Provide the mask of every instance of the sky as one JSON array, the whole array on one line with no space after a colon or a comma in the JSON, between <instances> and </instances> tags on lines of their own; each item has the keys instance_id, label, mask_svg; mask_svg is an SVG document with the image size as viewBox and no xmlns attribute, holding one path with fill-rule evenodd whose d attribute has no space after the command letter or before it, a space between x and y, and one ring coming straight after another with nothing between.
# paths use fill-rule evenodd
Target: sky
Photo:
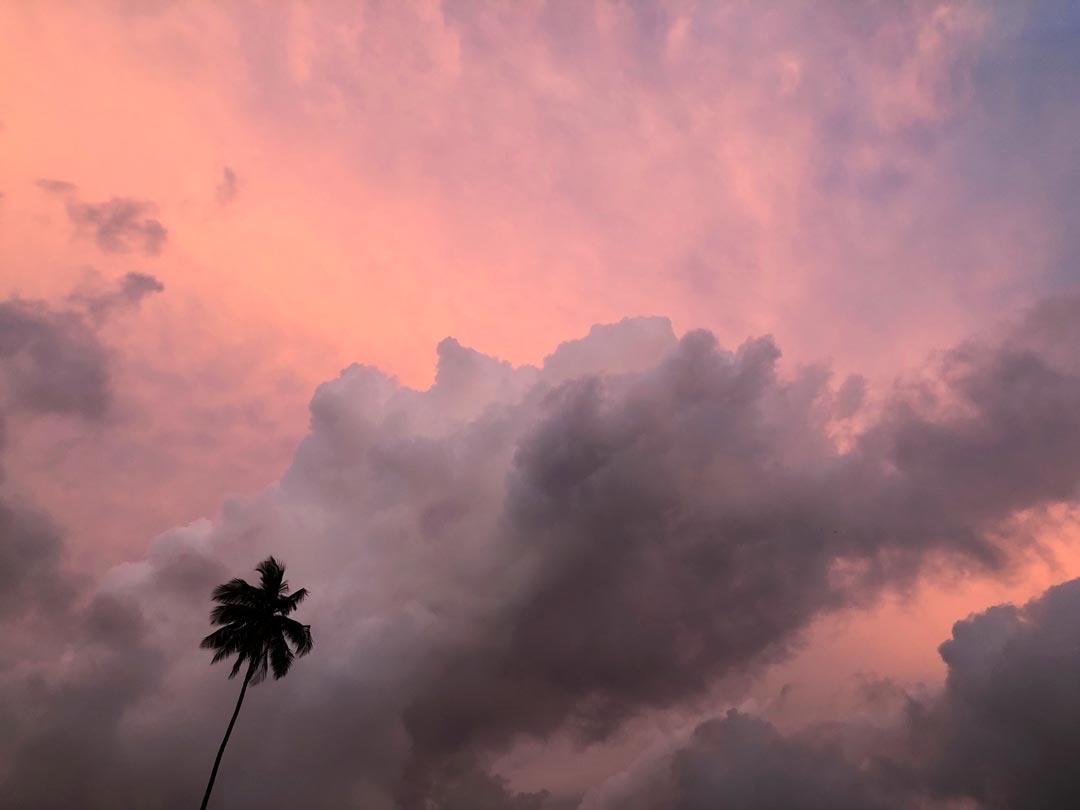
<instances>
[{"instance_id":1,"label":"sky","mask_svg":"<svg viewBox=\"0 0 1080 810\"><path fill-rule=\"evenodd\" d=\"M0 4L0 628L1 804L22 807L190 807L200 794L238 689L201 649L213 587L274 554L312 595L301 608L316 645L285 680L253 688L227 752L211 807L309 806L417 810L1068 808L1080 740L1080 8L1067 0L743 0L158 2Z\"/></svg>"}]
</instances>

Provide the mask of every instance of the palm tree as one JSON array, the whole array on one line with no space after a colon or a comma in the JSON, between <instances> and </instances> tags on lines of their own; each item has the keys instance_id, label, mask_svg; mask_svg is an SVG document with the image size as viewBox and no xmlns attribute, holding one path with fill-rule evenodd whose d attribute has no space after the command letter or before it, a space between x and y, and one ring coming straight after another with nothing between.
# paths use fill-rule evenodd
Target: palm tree
<instances>
[{"instance_id":1,"label":"palm tree","mask_svg":"<svg viewBox=\"0 0 1080 810\"><path fill-rule=\"evenodd\" d=\"M263 681L270 670L276 680L286 676L295 657L303 656L310 652L313 644L309 626L288 617L309 593L303 587L290 595L288 583L284 579L285 565L271 556L255 567L261 576L258 588L237 577L215 589L211 598L219 604L210 613L211 624L221 626L202 640L200 647L215 650L212 663L237 656L228 678L234 678L246 664L247 668L240 694L223 740L217 754L200 810L206 810L221 760L249 685L254 686Z\"/></svg>"}]
</instances>

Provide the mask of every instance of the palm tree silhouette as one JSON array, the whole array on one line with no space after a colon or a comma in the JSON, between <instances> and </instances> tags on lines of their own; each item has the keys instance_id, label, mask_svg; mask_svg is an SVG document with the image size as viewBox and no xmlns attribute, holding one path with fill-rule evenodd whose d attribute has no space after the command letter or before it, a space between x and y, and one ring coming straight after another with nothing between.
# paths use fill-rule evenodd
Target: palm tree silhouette
<instances>
[{"instance_id":1,"label":"palm tree silhouette","mask_svg":"<svg viewBox=\"0 0 1080 810\"><path fill-rule=\"evenodd\" d=\"M236 660L229 675L230 679L236 676L246 663L247 668L240 694L223 740L217 754L200 810L206 810L222 757L231 734L249 685L254 686L263 681L270 670L276 680L286 676L295 657L305 656L312 648L313 644L309 626L288 617L309 593L303 587L290 595L288 583L284 580L285 566L271 555L256 567L260 575L260 585L256 587L237 577L215 588L211 598L219 604L210 612L210 623L221 626L202 640L200 647L215 650L211 664L235 655Z\"/></svg>"}]
</instances>

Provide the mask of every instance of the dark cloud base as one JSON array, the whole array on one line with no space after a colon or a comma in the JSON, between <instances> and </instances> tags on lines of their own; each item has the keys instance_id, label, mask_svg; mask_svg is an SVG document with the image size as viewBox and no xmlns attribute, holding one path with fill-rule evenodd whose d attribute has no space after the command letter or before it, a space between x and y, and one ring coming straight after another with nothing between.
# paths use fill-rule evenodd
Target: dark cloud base
<instances>
[{"instance_id":1,"label":"dark cloud base","mask_svg":"<svg viewBox=\"0 0 1080 810\"><path fill-rule=\"evenodd\" d=\"M939 697L919 701L908 696L899 722L871 732L854 724L832 724L785 737L766 721L734 711L700 725L684 745L626 782L628 787L597 799L591 810L702 810L709 808L812 810L873 810L956 807L959 800L982 810L1062 810L1074 806L1080 787L1080 774L1074 766L1080 746L1080 579L1058 585L1024 606L997 606L957 623L940 651L948 666L947 686Z\"/></svg>"}]
</instances>

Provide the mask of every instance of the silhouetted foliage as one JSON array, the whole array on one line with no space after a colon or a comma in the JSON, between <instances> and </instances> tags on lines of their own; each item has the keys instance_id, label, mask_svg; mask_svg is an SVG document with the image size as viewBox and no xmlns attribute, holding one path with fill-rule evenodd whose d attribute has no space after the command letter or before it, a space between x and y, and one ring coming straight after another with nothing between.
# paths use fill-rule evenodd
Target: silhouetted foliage
<instances>
[{"instance_id":1,"label":"silhouetted foliage","mask_svg":"<svg viewBox=\"0 0 1080 810\"><path fill-rule=\"evenodd\" d=\"M255 586L238 577L216 587L211 598L219 604L211 611L210 622L220 627L201 641L201 648L215 650L212 664L236 656L235 661L229 675L230 680L247 666L243 684L234 712L217 755L201 807L206 809L220 763L248 687L262 682L270 671L276 680L286 675L296 657L302 657L311 651L313 643L309 625L304 625L289 617L309 593L303 587L292 594L285 578L285 565L271 556L256 566L261 582Z\"/></svg>"}]
</instances>

